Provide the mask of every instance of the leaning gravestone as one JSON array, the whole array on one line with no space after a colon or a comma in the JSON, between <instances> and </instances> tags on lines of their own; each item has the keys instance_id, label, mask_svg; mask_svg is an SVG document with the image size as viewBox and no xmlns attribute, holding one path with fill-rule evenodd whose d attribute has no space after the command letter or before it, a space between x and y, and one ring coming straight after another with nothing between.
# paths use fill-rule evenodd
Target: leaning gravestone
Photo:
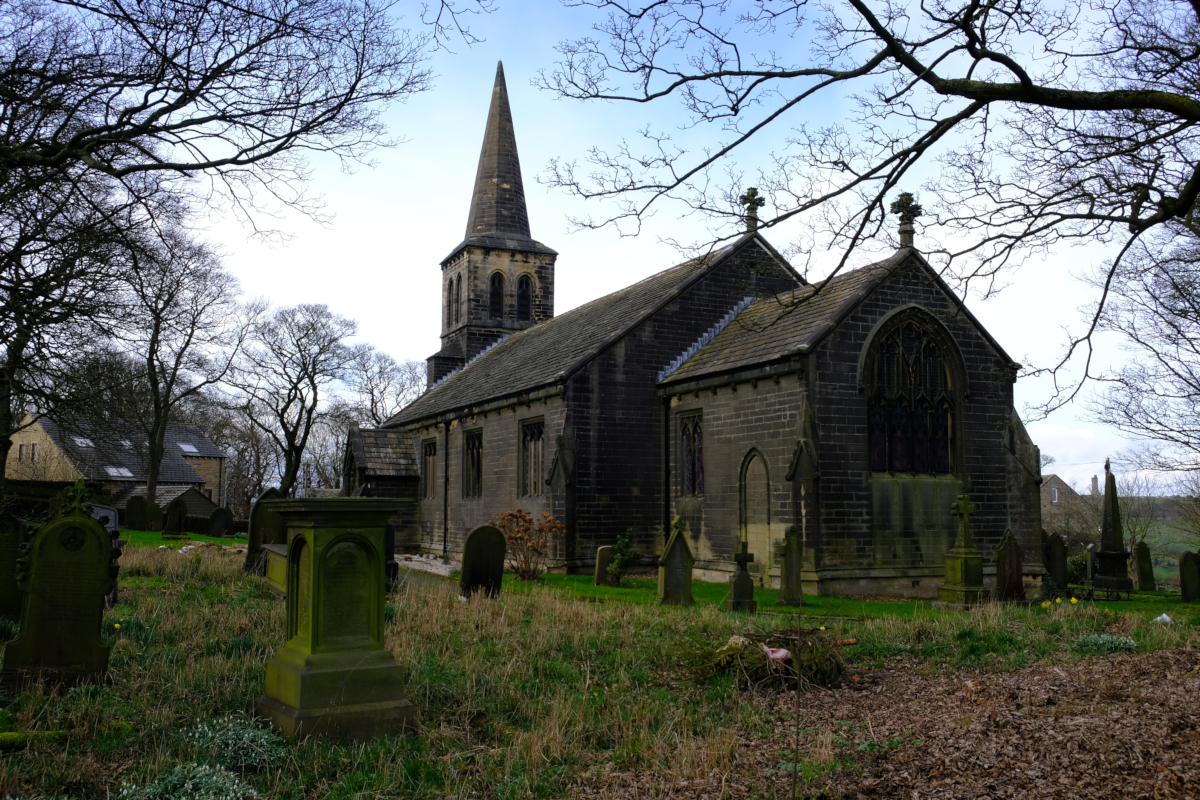
<instances>
[{"instance_id":1,"label":"leaning gravestone","mask_svg":"<svg viewBox=\"0 0 1200 800\"><path fill-rule=\"evenodd\" d=\"M164 515L164 521L163 532L168 534L181 535L185 532L187 513L186 503L181 495L170 501Z\"/></svg>"},{"instance_id":2,"label":"leaning gravestone","mask_svg":"<svg viewBox=\"0 0 1200 800\"><path fill-rule=\"evenodd\" d=\"M1023 578L1023 550L1013 535L1010 529L1006 529L994 554L996 569L996 591L998 601L1023 601L1025 597Z\"/></svg>"},{"instance_id":3,"label":"leaning gravestone","mask_svg":"<svg viewBox=\"0 0 1200 800\"><path fill-rule=\"evenodd\" d=\"M17 583L17 562L21 546L25 540L25 527L21 521L9 512L4 512L0 517L0 618L15 620L20 618L22 603L22 593Z\"/></svg>"},{"instance_id":4,"label":"leaning gravestone","mask_svg":"<svg viewBox=\"0 0 1200 800\"><path fill-rule=\"evenodd\" d=\"M251 508L248 526L248 541L244 568L246 572L258 575L264 575L266 571L266 560L261 546L269 544L286 545L286 535L282 519L274 509L274 502L283 499L282 493L277 488L271 487L262 493Z\"/></svg>"},{"instance_id":5,"label":"leaning gravestone","mask_svg":"<svg viewBox=\"0 0 1200 800\"><path fill-rule=\"evenodd\" d=\"M676 517L672 525L672 533L660 561L657 599L659 604L688 606L694 604L692 592L692 578L694 559L686 539L686 526L681 517Z\"/></svg>"},{"instance_id":6,"label":"leaning gravestone","mask_svg":"<svg viewBox=\"0 0 1200 800\"><path fill-rule=\"evenodd\" d=\"M145 498L141 495L132 497L127 501L125 511L124 528L131 530L149 530L147 527L147 506Z\"/></svg>"},{"instance_id":7,"label":"leaning gravestone","mask_svg":"<svg viewBox=\"0 0 1200 800\"><path fill-rule=\"evenodd\" d=\"M275 509L284 521L287 539L285 644L267 665L265 691L256 704L257 711L283 733L298 740L310 736L346 737L360 742L375 736L397 734L414 725L414 705L403 698L405 671L385 644L384 527L403 501L350 497L276 501Z\"/></svg>"},{"instance_id":8,"label":"leaning gravestone","mask_svg":"<svg viewBox=\"0 0 1200 800\"><path fill-rule=\"evenodd\" d=\"M734 575L730 580L730 594L725 603L725 611L747 611L755 614L758 606L753 593L754 587L753 580L748 571L748 564L754 560L754 555L748 552L748 544L744 539L741 543L739 552L734 555L734 560L736 564Z\"/></svg>"},{"instance_id":9,"label":"leaning gravestone","mask_svg":"<svg viewBox=\"0 0 1200 800\"><path fill-rule=\"evenodd\" d=\"M5 648L1 677L6 682L40 678L72 682L99 679L107 672L109 648L101 638L101 625L105 595L114 587L115 569L112 564L112 536L89 515L82 505L83 488L79 485L65 515L51 521L38 530L23 551L18 567L19 586L25 594L19 636Z\"/></svg>"},{"instance_id":10,"label":"leaning gravestone","mask_svg":"<svg viewBox=\"0 0 1200 800\"><path fill-rule=\"evenodd\" d=\"M229 509L224 507L218 507L212 511L209 517L208 534L210 537L217 538L223 537L231 532L233 523L233 516Z\"/></svg>"},{"instance_id":11,"label":"leaning gravestone","mask_svg":"<svg viewBox=\"0 0 1200 800\"><path fill-rule=\"evenodd\" d=\"M602 546L597 548L594 581L594 585L599 586L615 586L620 584L609 575L608 569L612 561L612 546Z\"/></svg>"},{"instance_id":12,"label":"leaning gravestone","mask_svg":"<svg viewBox=\"0 0 1200 800\"><path fill-rule=\"evenodd\" d=\"M1053 582L1057 593L1065 593L1068 587L1067 568L1067 552L1065 543L1060 535L1056 534L1048 537L1046 545L1046 567L1049 580Z\"/></svg>"},{"instance_id":13,"label":"leaning gravestone","mask_svg":"<svg viewBox=\"0 0 1200 800\"><path fill-rule=\"evenodd\" d=\"M163 513L161 508L157 503L149 502L146 506L145 530L150 531L163 531Z\"/></svg>"},{"instance_id":14,"label":"leaning gravestone","mask_svg":"<svg viewBox=\"0 0 1200 800\"><path fill-rule=\"evenodd\" d=\"M780 566L780 580L779 593L776 605L804 606L802 590L802 567L803 547L794 525L789 525L786 530L784 540L776 549L776 558Z\"/></svg>"},{"instance_id":15,"label":"leaning gravestone","mask_svg":"<svg viewBox=\"0 0 1200 800\"><path fill-rule=\"evenodd\" d=\"M1200 556L1193 552L1185 552L1179 559L1180 584L1183 602L1191 603L1200 600Z\"/></svg>"},{"instance_id":16,"label":"leaning gravestone","mask_svg":"<svg viewBox=\"0 0 1200 800\"><path fill-rule=\"evenodd\" d=\"M1135 546L1134 551L1138 580L1138 590L1142 592L1152 592L1156 590L1157 586L1154 574L1152 557L1148 545L1143 541Z\"/></svg>"},{"instance_id":17,"label":"leaning gravestone","mask_svg":"<svg viewBox=\"0 0 1200 800\"><path fill-rule=\"evenodd\" d=\"M491 526L482 526L470 532L464 544L460 588L461 595L468 598L481 589L489 598L496 598L500 592L506 551L506 542L503 534L498 528Z\"/></svg>"}]
</instances>

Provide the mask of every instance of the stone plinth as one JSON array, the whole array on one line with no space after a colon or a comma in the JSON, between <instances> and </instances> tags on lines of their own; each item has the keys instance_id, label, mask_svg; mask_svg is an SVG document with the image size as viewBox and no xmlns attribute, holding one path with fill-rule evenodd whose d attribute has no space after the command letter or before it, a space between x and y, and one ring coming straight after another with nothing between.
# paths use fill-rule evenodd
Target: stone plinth
<instances>
[{"instance_id":1,"label":"stone plinth","mask_svg":"<svg viewBox=\"0 0 1200 800\"><path fill-rule=\"evenodd\" d=\"M958 536L955 545L946 553L945 583L939 588L937 606L952 608L966 608L987 599L987 593L983 586L983 573L982 554L974 547L969 528L969 517L977 511L976 506L971 503L968 495L959 495L956 503L950 508L959 518Z\"/></svg>"},{"instance_id":2,"label":"stone plinth","mask_svg":"<svg viewBox=\"0 0 1200 800\"><path fill-rule=\"evenodd\" d=\"M287 579L287 547L283 545L272 545L263 545L263 555L266 560L265 575L267 587L280 598L286 597Z\"/></svg>"},{"instance_id":3,"label":"stone plinth","mask_svg":"<svg viewBox=\"0 0 1200 800\"><path fill-rule=\"evenodd\" d=\"M353 498L278 500L271 509L279 514L287 530L286 599L286 642L267 666L266 691L256 704L257 711L284 734L297 739L309 736L342 737L362 741L377 735L396 733L414 725L414 706L403 698L403 670L384 646L384 528L399 504L393 500Z\"/></svg>"}]
</instances>

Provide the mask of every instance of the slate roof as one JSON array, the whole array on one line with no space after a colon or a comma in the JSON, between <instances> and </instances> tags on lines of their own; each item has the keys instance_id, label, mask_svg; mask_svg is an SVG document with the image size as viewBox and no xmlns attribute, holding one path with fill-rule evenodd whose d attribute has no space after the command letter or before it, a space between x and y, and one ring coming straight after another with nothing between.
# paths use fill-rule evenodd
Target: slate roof
<instances>
[{"instance_id":1,"label":"slate roof","mask_svg":"<svg viewBox=\"0 0 1200 800\"><path fill-rule=\"evenodd\" d=\"M86 480L143 482L146 474L147 435L141 427L132 422L117 420L100 424L69 421L65 431L53 420L42 418L38 424ZM164 440L164 453L158 480L164 484L200 484L204 481L185 459L185 455L192 457L225 458L225 453L208 439L196 426L176 423L168 426ZM197 452L186 452L180 444L190 445ZM129 470L130 475L118 474L121 469ZM78 442L76 438L90 441L91 445Z\"/></svg>"},{"instance_id":2,"label":"slate roof","mask_svg":"<svg viewBox=\"0 0 1200 800\"><path fill-rule=\"evenodd\" d=\"M370 476L391 477L419 477L416 456L413 448L412 437L402 430L381 428L361 428L356 424L351 424L349 432L349 443L354 452L355 466Z\"/></svg>"},{"instance_id":3,"label":"slate roof","mask_svg":"<svg viewBox=\"0 0 1200 800\"><path fill-rule=\"evenodd\" d=\"M917 252L903 247L884 260L836 276L818 292L821 282L798 288L791 295L760 299L752 304L692 357L660 382L665 385L782 359L805 348L813 348L890 274L913 260L925 269L962 310L1003 358L1011 360ZM815 296L790 308L792 302L811 296Z\"/></svg>"},{"instance_id":4,"label":"slate roof","mask_svg":"<svg viewBox=\"0 0 1200 800\"><path fill-rule=\"evenodd\" d=\"M717 266L739 249L757 238L757 234L748 234L709 257L690 260L527 329L512 334L458 373L453 374L386 422L387 427L402 425L495 398L522 393L566 377L674 297L695 279Z\"/></svg>"},{"instance_id":5,"label":"slate roof","mask_svg":"<svg viewBox=\"0 0 1200 800\"><path fill-rule=\"evenodd\" d=\"M218 505L191 486L185 485L166 485L156 487L156 504L164 510L171 501L180 496L186 495L186 504L189 516L208 516ZM112 505L122 511L127 507L129 499L135 496L146 497L146 485L141 485L122 491L114 493Z\"/></svg>"}]
</instances>

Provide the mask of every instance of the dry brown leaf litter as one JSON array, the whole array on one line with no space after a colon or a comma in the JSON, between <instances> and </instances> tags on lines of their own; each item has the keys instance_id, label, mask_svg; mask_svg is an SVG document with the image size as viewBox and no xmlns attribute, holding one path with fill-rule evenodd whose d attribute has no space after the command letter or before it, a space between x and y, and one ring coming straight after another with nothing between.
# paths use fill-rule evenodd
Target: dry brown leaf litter
<instances>
[{"instance_id":1,"label":"dry brown leaf litter","mask_svg":"<svg viewBox=\"0 0 1200 800\"><path fill-rule=\"evenodd\" d=\"M1180 649L1152 653L1091 658L1068 665L1039 666L1011 673L954 673L922 675L899 670L852 672L845 688L810 692L801 697L801 756L810 758L835 735L848 743L836 749L855 765L800 787L800 796L840 798L1130 798L1134 800L1200 798L1200 651ZM738 736L731 760L702 774L679 768L622 772L599 767L571 791L571 798L652 798L733 800L789 797L791 776L773 770L791 760L794 694L758 697L762 710L774 719L778 735L768 738ZM904 740L898 747L871 751L856 749L869 741L890 742Z\"/></svg>"}]
</instances>

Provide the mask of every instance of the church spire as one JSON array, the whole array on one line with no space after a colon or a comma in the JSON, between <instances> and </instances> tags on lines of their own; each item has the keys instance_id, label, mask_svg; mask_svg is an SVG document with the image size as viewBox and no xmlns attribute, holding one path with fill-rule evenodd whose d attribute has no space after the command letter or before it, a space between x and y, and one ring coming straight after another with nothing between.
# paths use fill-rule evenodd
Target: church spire
<instances>
[{"instance_id":1,"label":"church spire","mask_svg":"<svg viewBox=\"0 0 1200 800\"><path fill-rule=\"evenodd\" d=\"M467 223L466 239L495 232L529 238L530 230L514 129L505 81L502 62L498 62L496 75Z\"/></svg>"}]
</instances>

